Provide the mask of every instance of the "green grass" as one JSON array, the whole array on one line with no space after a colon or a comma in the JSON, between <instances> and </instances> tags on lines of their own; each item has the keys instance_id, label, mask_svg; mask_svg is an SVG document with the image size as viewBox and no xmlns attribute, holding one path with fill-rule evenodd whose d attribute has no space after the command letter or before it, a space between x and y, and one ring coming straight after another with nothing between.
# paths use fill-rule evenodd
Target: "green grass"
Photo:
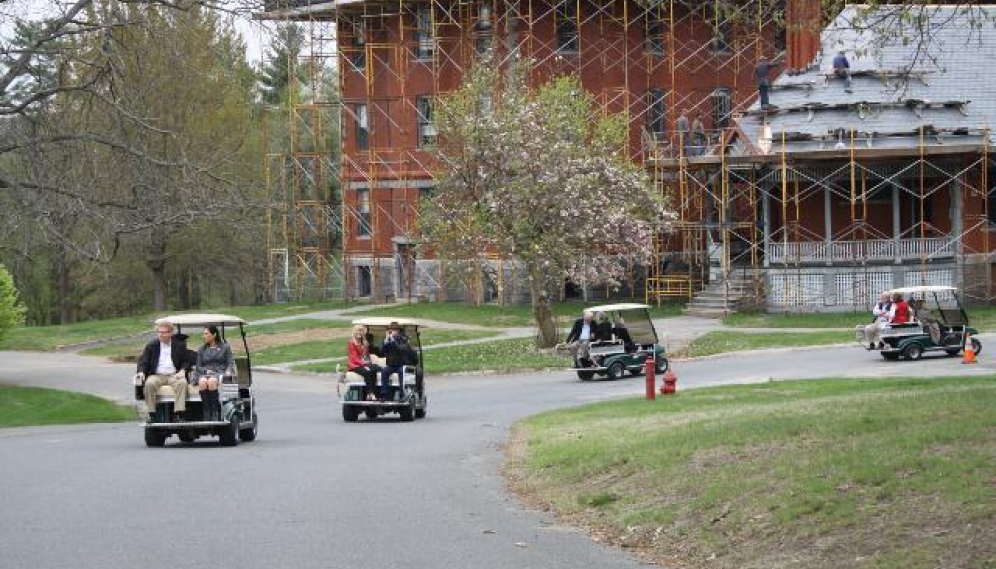
<instances>
[{"instance_id":1,"label":"green grass","mask_svg":"<svg viewBox=\"0 0 996 569\"><path fill-rule=\"evenodd\" d=\"M476 306L460 302L440 302L435 303L401 304L392 307L375 309L376 315L418 318L448 322L496 327L530 327L535 326L530 306L508 306L486 305ZM568 326L581 315L585 307L594 304L572 301L554 304L552 310L561 326ZM654 318L679 315L682 304L668 303L658 307L651 307L651 313Z\"/></svg>"},{"instance_id":2,"label":"green grass","mask_svg":"<svg viewBox=\"0 0 996 569\"><path fill-rule=\"evenodd\" d=\"M256 352L253 356L253 364L264 365L313 359L334 358L344 358L347 354L347 338L330 341L326 340L299 343L269 348ZM420 335L423 347L454 341L485 338L495 336L495 332L483 331L434 330L426 329ZM337 363L344 364L344 362L324 362L316 364L308 364L293 367L295 370L328 372L334 371Z\"/></svg>"},{"instance_id":3,"label":"green grass","mask_svg":"<svg viewBox=\"0 0 996 569\"><path fill-rule=\"evenodd\" d=\"M424 351L424 367L427 373L439 373L485 371L511 371L569 367L569 360L565 355L536 350L533 338L505 339L467 345L445 347ZM295 366L293 370L319 372L335 371L336 363L324 363Z\"/></svg>"},{"instance_id":4,"label":"green grass","mask_svg":"<svg viewBox=\"0 0 996 569\"><path fill-rule=\"evenodd\" d=\"M735 351L785 347L795 347L845 343L854 341L853 331L849 329L838 329L821 332L758 332L716 331L710 332L692 341L683 355L690 357L704 356Z\"/></svg>"},{"instance_id":5,"label":"green grass","mask_svg":"<svg viewBox=\"0 0 996 569\"><path fill-rule=\"evenodd\" d=\"M740 313L727 315L723 319L723 323L728 326L747 328L837 328L852 329L856 324L867 323L870 319L870 310L866 312L828 313L769 314L761 313Z\"/></svg>"},{"instance_id":6,"label":"green grass","mask_svg":"<svg viewBox=\"0 0 996 569\"><path fill-rule=\"evenodd\" d=\"M0 341L0 350L16 350L47 351L70 345L91 341L112 339L147 332L151 333L153 320L163 315L150 313L142 315L84 322L66 325L20 327L8 331ZM206 308L196 311L237 315L248 321L346 307L346 303L299 303L297 304L276 304L257 306Z\"/></svg>"},{"instance_id":7,"label":"green grass","mask_svg":"<svg viewBox=\"0 0 996 569\"><path fill-rule=\"evenodd\" d=\"M134 414L131 409L91 395L57 390L0 384L0 427L107 422L116 422L134 419Z\"/></svg>"},{"instance_id":8,"label":"green grass","mask_svg":"<svg viewBox=\"0 0 996 569\"><path fill-rule=\"evenodd\" d=\"M246 327L246 333L250 338L265 335L299 331L304 330L329 329L345 329L350 327L350 322L346 320L301 319L300 319L259 325L250 325Z\"/></svg>"},{"instance_id":9,"label":"green grass","mask_svg":"<svg viewBox=\"0 0 996 569\"><path fill-rule=\"evenodd\" d=\"M808 567L992 567L996 556L996 413L996 382L983 376L920 379L838 379L782 382L684 391L655 402L631 399L542 414L516 426L508 468L519 489L550 504L558 512L592 527L618 543L642 549L660 560L678 557L678 566L803 568Z\"/></svg>"}]
</instances>

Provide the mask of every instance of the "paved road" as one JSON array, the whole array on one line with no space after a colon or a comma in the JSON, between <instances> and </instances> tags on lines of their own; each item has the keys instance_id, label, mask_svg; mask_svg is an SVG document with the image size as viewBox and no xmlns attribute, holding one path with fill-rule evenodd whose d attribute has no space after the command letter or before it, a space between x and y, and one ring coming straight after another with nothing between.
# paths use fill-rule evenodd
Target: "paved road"
<instances>
[{"instance_id":1,"label":"paved road","mask_svg":"<svg viewBox=\"0 0 996 569\"><path fill-rule=\"evenodd\" d=\"M429 418L415 423L342 423L330 379L259 373L261 428L257 442L221 449L212 440L189 446L171 444L164 449L147 449L135 424L13 429L0 429L0 568L131 567L169 568L238 567L355 568L383 565L430 569L449 568L632 568L646 566L621 551L591 542L583 533L557 524L549 514L529 510L507 492L500 474L501 446L513 421L544 409L643 392L641 379L581 383L565 372L541 375L443 377L431 382ZM677 363L680 389L711 384L752 382L793 377L977 374L996 375L995 361L984 352L979 365L961 366L958 359L938 358L915 364L883 362L877 354L850 347L764 352ZM9 379L28 384L58 386L127 399L131 367L70 355L0 353L0 368L17 375Z\"/></svg>"}]
</instances>

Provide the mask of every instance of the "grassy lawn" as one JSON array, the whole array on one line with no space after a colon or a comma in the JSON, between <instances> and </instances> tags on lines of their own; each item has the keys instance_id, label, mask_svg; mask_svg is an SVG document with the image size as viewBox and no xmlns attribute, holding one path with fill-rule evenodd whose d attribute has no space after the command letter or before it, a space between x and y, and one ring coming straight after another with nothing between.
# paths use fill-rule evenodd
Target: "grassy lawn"
<instances>
[{"instance_id":1,"label":"grassy lawn","mask_svg":"<svg viewBox=\"0 0 996 569\"><path fill-rule=\"evenodd\" d=\"M253 364L263 365L314 359L345 357L347 348L347 338L332 340L312 341L268 348L253 354ZM487 338L495 335L495 332L481 331L470 331L436 330L426 329L421 332L420 336L423 347L449 342L472 339ZM326 362L324 363L295 366L294 369L309 371L335 371L336 362Z\"/></svg>"},{"instance_id":2,"label":"grassy lawn","mask_svg":"<svg viewBox=\"0 0 996 569\"><path fill-rule=\"evenodd\" d=\"M996 427L996 383L989 377L953 377L922 379L838 379L782 382L684 391L655 402L629 399L538 415L515 426L507 470L516 488L577 524L589 526L614 543L638 549L667 565L721 568L767 568L851 567L872 568L993 567L996 560Z\"/></svg>"},{"instance_id":3,"label":"grassy lawn","mask_svg":"<svg viewBox=\"0 0 996 569\"><path fill-rule=\"evenodd\" d=\"M729 326L748 328L827 328L852 329L856 324L867 323L870 319L870 312L826 313L786 314L769 314L755 313L733 314L723 317L723 323ZM996 307L973 307L967 309L972 325L984 332L996 330Z\"/></svg>"},{"instance_id":4,"label":"grassy lawn","mask_svg":"<svg viewBox=\"0 0 996 569\"><path fill-rule=\"evenodd\" d=\"M845 343L854 341L853 329L836 329L823 332L801 332L797 333L781 332L759 332L713 331L693 340L682 355L688 357L705 356L734 351L784 347L794 347Z\"/></svg>"},{"instance_id":5,"label":"grassy lawn","mask_svg":"<svg viewBox=\"0 0 996 569\"><path fill-rule=\"evenodd\" d=\"M470 345L443 347L425 352L425 369L427 373L442 373L468 371L510 371L569 367L569 359L565 355L536 350L532 337L522 339L506 339ZM329 372L335 370L335 363L297 365L293 369L302 371Z\"/></svg>"},{"instance_id":6,"label":"grassy lawn","mask_svg":"<svg viewBox=\"0 0 996 569\"><path fill-rule=\"evenodd\" d=\"M50 389L23 387L0 384L0 427L86 423L127 421L135 417L131 409L91 395Z\"/></svg>"},{"instance_id":7,"label":"grassy lawn","mask_svg":"<svg viewBox=\"0 0 996 569\"><path fill-rule=\"evenodd\" d=\"M440 321L498 327L530 327L534 325L531 309L528 305L524 306L508 306L486 305L476 306L460 302L440 302L438 303L403 304L392 307L376 309L376 315L421 318ZM591 303L572 301L555 304L552 309L561 326L569 326ZM658 307L651 307L651 315L656 318L680 314L681 304L668 303Z\"/></svg>"},{"instance_id":8,"label":"grassy lawn","mask_svg":"<svg viewBox=\"0 0 996 569\"><path fill-rule=\"evenodd\" d=\"M137 334L147 331L151 334L153 320L162 315L149 313L144 315L85 322L67 325L21 327L8 331L0 341L0 350L23 350L44 351L53 350L59 347L91 341L108 339ZM247 321L345 307L346 303L300 303L298 304L275 304L259 306L229 307L204 309L200 312L207 312L238 315Z\"/></svg>"}]
</instances>

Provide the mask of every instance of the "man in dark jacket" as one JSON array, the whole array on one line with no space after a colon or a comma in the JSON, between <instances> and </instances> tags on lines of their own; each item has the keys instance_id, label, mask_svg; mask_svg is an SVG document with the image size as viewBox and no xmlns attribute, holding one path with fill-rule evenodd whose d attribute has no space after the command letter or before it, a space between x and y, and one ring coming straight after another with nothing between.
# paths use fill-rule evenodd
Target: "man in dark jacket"
<instances>
[{"instance_id":1,"label":"man in dark jacket","mask_svg":"<svg viewBox=\"0 0 996 569\"><path fill-rule=\"evenodd\" d=\"M164 385L170 385L175 392L174 412L176 420L183 420L187 395L187 382L186 373L190 368L190 363L185 342L173 336L173 323L163 320L156 323L157 339L146 344L137 366L137 372L144 381L144 395L150 422L154 421L158 389Z\"/></svg>"},{"instance_id":2,"label":"man in dark jacket","mask_svg":"<svg viewBox=\"0 0 996 569\"><path fill-rule=\"evenodd\" d=\"M396 322L391 322L387 330L386 337L381 347L381 354L385 359L385 365L381 371L381 397L386 400L389 395L390 378L392 374L397 373L399 378L399 384L403 393L403 366L412 364L412 349L400 325Z\"/></svg>"},{"instance_id":3,"label":"man in dark jacket","mask_svg":"<svg viewBox=\"0 0 996 569\"><path fill-rule=\"evenodd\" d=\"M582 317L575 321L566 339L568 349L572 355L576 367L589 367L591 363L589 355L589 348L591 341L595 340L596 329L593 320L594 314L589 311L585 311Z\"/></svg>"}]
</instances>

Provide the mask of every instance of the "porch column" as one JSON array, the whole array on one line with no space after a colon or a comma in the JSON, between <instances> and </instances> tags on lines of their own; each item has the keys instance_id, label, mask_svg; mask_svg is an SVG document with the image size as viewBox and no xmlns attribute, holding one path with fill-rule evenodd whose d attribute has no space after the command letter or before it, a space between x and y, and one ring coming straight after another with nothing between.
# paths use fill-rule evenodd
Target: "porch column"
<instances>
[{"instance_id":1,"label":"porch column","mask_svg":"<svg viewBox=\"0 0 996 569\"><path fill-rule=\"evenodd\" d=\"M960 184L954 184L951 190L950 200L951 200L950 214L951 218L951 229L952 251L956 258L962 253L962 233L963 229L962 208L962 193Z\"/></svg>"},{"instance_id":2,"label":"porch column","mask_svg":"<svg viewBox=\"0 0 996 569\"><path fill-rule=\"evenodd\" d=\"M768 268L770 263L769 258L769 254L771 239L771 233L770 231L771 225L770 196L767 190L762 190L762 225L763 255L763 267Z\"/></svg>"},{"instance_id":3,"label":"porch column","mask_svg":"<svg viewBox=\"0 0 996 569\"><path fill-rule=\"evenodd\" d=\"M833 262L832 235L832 230L831 221L832 217L831 202L831 192L828 186L824 188L824 212L825 230L826 266L832 266Z\"/></svg>"},{"instance_id":4,"label":"porch column","mask_svg":"<svg viewBox=\"0 0 996 569\"><path fill-rule=\"evenodd\" d=\"M900 201L899 187L893 184L892 189L892 201L893 235L895 258L895 264L901 264L900 238L901 234L901 222L900 209L899 205Z\"/></svg>"}]
</instances>

